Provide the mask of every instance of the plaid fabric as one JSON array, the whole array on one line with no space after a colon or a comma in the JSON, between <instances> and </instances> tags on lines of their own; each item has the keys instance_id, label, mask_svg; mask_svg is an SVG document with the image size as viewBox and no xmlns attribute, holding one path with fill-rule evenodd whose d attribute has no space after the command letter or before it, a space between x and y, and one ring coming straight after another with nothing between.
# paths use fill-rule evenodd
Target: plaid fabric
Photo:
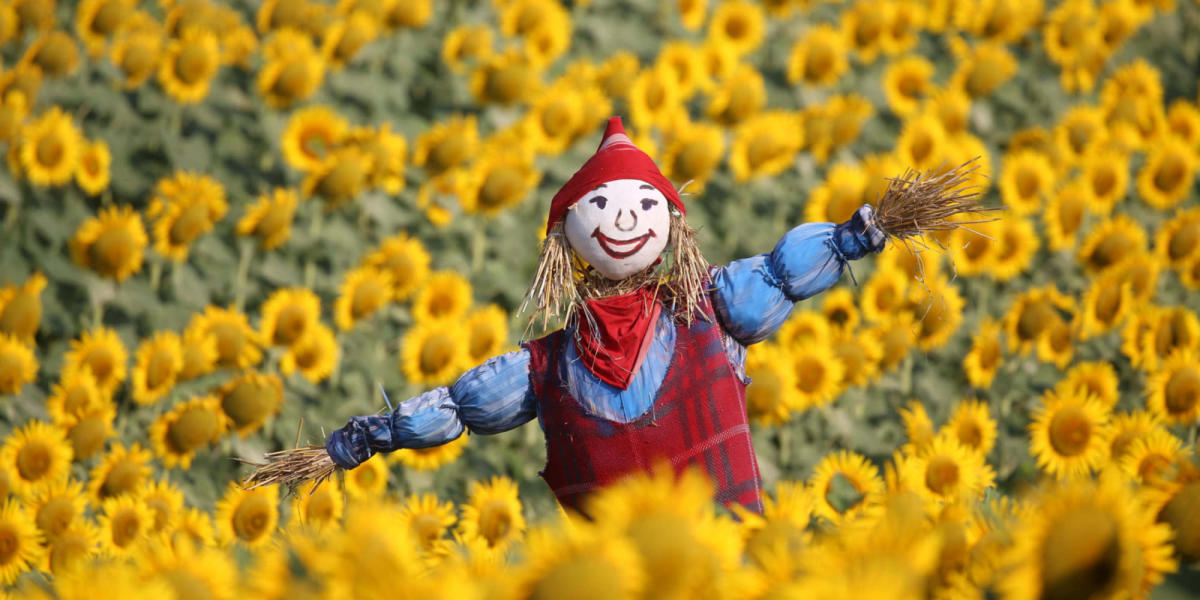
<instances>
[{"instance_id":1,"label":"plaid fabric","mask_svg":"<svg viewBox=\"0 0 1200 600\"><path fill-rule=\"evenodd\" d=\"M743 381L735 374L723 346L720 329L706 303L707 321L698 318L690 328L679 324L674 357L649 413L630 423L620 423L590 414L568 392L563 371L568 366L563 359L563 344L571 341L562 330L525 344L531 354L530 379L539 404L539 417L547 442L547 464L542 474L562 505L580 511L588 492L616 481L630 473L647 470L666 460L679 472L691 466L701 466L713 482L716 500L727 505L736 502L755 512L762 512L761 481L749 431Z\"/></svg>"}]
</instances>

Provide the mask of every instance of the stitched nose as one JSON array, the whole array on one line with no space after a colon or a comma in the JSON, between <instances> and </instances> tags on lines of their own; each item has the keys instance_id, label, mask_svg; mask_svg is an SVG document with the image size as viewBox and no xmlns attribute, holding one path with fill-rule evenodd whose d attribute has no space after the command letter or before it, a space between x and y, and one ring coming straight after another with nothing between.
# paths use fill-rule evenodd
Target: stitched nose
<instances>
[{"instance_id":1,"label":"stitched nose","mask_svg":"<svg viewBox=\"0 0 1200 600\"><path fill-rule=\"evenodd\" d=\"M622 225L622 221L623 209L619 209L618 215L616 217L614 225L618 230L627 232L632 231L637 227L637 219L636 212L630 210L630 215L632 218L629 222L630 224L626 227Z\"/></svg>"}]
</instances>

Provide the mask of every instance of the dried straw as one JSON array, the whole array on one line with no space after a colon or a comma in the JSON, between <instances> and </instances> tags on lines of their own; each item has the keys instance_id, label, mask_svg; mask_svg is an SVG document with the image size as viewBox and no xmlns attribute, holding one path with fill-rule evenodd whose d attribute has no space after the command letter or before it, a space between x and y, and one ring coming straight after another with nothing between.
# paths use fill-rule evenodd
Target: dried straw
<instances>
[{"instance_id":1,"label":"dried straw","mask_svg":"<svg viewBox=\"0 0 1200 600\"><path fill-rule=\"evenodd\" d=\"M980 166L976 157L948 171L941 166L921 172L907 169L901 177L889 178L890 184L875 204L874 223L885 235L906 244L911 240L919 240L929 232L950 230L975 224L993 221L997 218L963 219L957 215L980 214L1002 209L980 206L980 186L966 185Z\"/></svg>"},{"instance_id":2,"label":"dried straw","mask_svg":"<svg viewBox=\"0 0 1200 600\"><path fill-rule=\"evenodd\" d=\"M312 491L315 492L319 485L332 476L338 468L329 455L324 446L311 445L272 452L265 454L266 463L245 462L256 467L255 471L241 481L241 487L248 490L259 487L278 484L285 485L292 491L305 482L313 481Z\"/></svg>"}]
</instances>

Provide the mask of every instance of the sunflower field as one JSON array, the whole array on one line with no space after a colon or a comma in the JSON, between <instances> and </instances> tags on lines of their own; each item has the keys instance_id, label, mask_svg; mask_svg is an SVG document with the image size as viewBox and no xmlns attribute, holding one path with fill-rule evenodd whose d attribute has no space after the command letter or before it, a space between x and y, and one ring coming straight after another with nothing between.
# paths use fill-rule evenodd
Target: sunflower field
<instances>
[{"instance_id":1,"label":"sunflower field","mask_svg":"<svg viewBox=\"0 0 1200 600\"><path fill-rule=\"evenodd\" d=\"M1191 0L315 0L0 0L0 271L0 598L905 598L1196 598L1200 588L1200 2ZM454 381L464 370L542 333L522 310L552 196L593 152L608 116L621 115L632 138L683 192L704 256L715 265L769 251L786 231L806 221L843 222L907 169L936 170L976 160L971 181L997 219L938 233L858 261L836 287L800 304L771 340L749 347L747 404L768 500L762 515L721 508L702 475L639 475L594 495L590 521L562 513L540 476L546 447L535 423L499 435L465 435L445 446L380 455L314 489L239 486L265 452L318 443L348 420Z\"/></svg>"}]
</instances>

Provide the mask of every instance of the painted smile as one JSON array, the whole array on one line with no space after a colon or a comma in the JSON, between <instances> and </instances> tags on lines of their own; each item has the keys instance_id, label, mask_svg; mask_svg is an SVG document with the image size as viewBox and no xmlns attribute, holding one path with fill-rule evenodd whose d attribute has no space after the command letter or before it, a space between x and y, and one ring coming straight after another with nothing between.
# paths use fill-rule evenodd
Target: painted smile
<instances>
[{"instance_id":1,"label":"painted smile","mask_svg":"<svg viewBox=\"0 0 1200 600\"><path fill-rule=\"evenodd\" d=\"M639 252L649 239L657 236L651 228L643 235L627 240L616 240L607 236L600 232L598 226L593 232L591 237L595 238L603 250L612 257L618 259L623 259L631 256Z\"/></svg>"}]
</instances>

